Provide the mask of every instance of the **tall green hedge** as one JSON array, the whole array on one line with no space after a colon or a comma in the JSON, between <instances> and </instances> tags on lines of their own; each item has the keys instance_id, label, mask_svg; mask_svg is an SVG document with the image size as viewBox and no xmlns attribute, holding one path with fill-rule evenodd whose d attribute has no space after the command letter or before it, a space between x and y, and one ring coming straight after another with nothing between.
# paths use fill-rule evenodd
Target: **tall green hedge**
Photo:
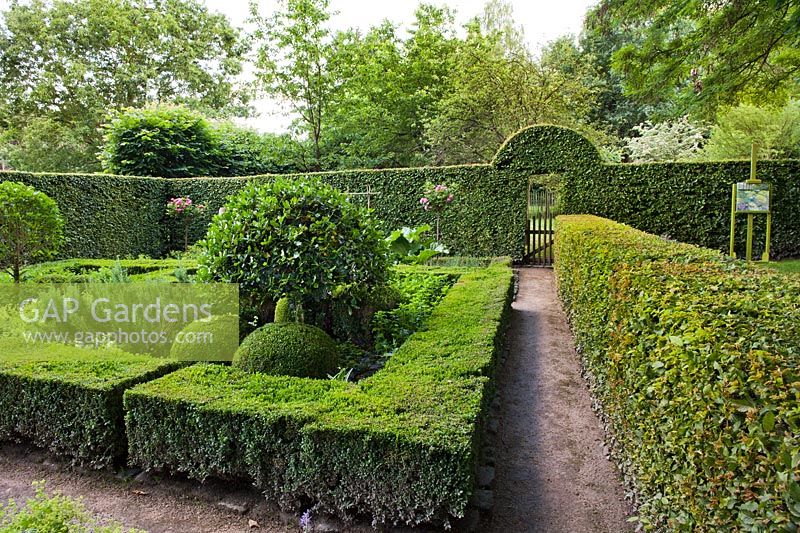
<instances>
[{"instance_id":1,"label":"tall green hedge","mask_svg":"<svg viewBox=\"0 0 800 533\"><path fill-rule=\"evenodd\" d=\"M739 262L727 261L715 251L669 241L608 220L590 216L560 216L555 244L558 286L586 366L593 378L593 386L615 438L614 456L639 499L639 518L648 530L689 531L797 531L800 518L800 279L745 267Z\"/></svg>"},{"instance_id":2,"label":"tall green hedge","mask_svg":"<svg viewBox=\"0 0 800 533\"><path fill-rule=\"evenodd\" d=\"M360 170L320 173L317 177L347 192L374 192L370 203L387 229L433 222L432 213L423 211L418 203L426 181L459 183L459 193L442 220L443 240L455 254L485 256L507 255L519 260L524 252L528 181L552 181L552 174L560 174L563 191L562 208L568 213L592 213L628 223L642 230L721 250L727 246L731 184L749 177L748 161L728 162L644 164L604 164L596 148L586 138L569 129L556 126L534 126L518 132L502 146L491 164L384 170ZM170 197L188 196L211 207L192 227L192 239L201 239L211 218L223 204L225 197L237 191L247 179L264 180L274 179L270 175L241 178L189 178L172 180L98 175L61 175L0 172L0 180L18 180L44 191L58 202L67 223L64 257L103 257L147 255L155 256L182 246L178 230L163 216L164 206ZM762 162L759 175L775 184L772 251L775 257L800 255L800 160ZM743 224L737 242L742 250ZM364 196L352 197L364 202Z\"/></svg>"},{"instance_id":3,"label":"tall green hedge","mask_svg":"<svg viewBox=\"0 0 800 533\"><path fill-rule=\"evenodd\" d=\"M94 258L136 257L141 254L158 258L166 251L164 211L169 194L167 187L169 182L165 179L115 176L98 174L41 174L18 172L0 172L0 181L20 181L45 193L56 201L65 221L65 241L59 257L66 258L82 257Z\"/></svg>"},{"instance_id":4,"label":"tall green hedge","mask_svg":"<svg viewBox=\"0 0 800 533\"><path fill-rule=\"evenodd\" d=\"M124 398L131 462L147 468L166 468L200 478L217 476L249 479L260 489L281 502L343 516L370 515L376 523L447 522L451 516L462 516L473 489L481 431L491 393L494 362L503 340L513 287L513 274L505 261L464 274L434 310L424 331L411 336L398 350L384 369L356 384L333 381L245 373L230 367L196 365L127 391Z\"/></svg>"}]
</instances>

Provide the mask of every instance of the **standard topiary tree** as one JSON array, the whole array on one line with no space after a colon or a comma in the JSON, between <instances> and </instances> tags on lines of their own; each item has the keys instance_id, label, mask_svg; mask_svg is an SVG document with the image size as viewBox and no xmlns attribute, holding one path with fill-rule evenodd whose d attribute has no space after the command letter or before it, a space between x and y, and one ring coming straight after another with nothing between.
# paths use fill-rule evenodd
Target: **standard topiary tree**
<instances>
[{"instance_id":1,"label":"standard topiary tree","mask_svg":"<svg viewBox=\"0 0 800 533\"><path fill-rule=\"evenodd\" d=\"M344 194L316 180L294 180L279 178L272 182L250 183L239 192L229 198L224 208L214 218L205 239L198 244L202 252L199 262L198 278L203 281L239 283L243 303L257 309L262 323L272 321L275 304L282 297L289 297L298 315L302 316L302 305L327 300L336 287L343 284L375 285L385 281L388 267L388 254L382 233L368 211L350 202Z\"/></svg>"},{"instance_id":2,"label":"standard topiary tree","mask_svg":"<svg viewBox=\"0 0 800 533\"><path fill-rule=\"evenodd\" d=\"M202 115L181 107L162 106L142 109L128 109L105 125L104 145L99 157L104 171L115 174L174 178L215 175L219 161L219 143L211 126Z\"/></svg>"},{"instance_id":3,"label":"standard topiary tree","mask_svg":"<svg viewBox=\"0 0 800 533\"><path fill-rule=\"evenodd\" d=\"M22 267L32 263L52 259L63 241L64 223L56 202L42 192L18 182L1 182L0 187L0 267L11 274L16 284L20 282Z\"/></svg>"},{"instance_id":4,"label":"standard topiary tree","mask_svg":"<svg viewBox=\"0 0 800 533\"><path fill-rule=\"evenodd\" d=\"M242 343L234 356L233 365L246 371L278 375L287 375L300 377L323 378L337 370L339 359L338 349L335 342L322 330L314 326L292 322L267 324L251 333Z\"/></svg>"}]
</instances>

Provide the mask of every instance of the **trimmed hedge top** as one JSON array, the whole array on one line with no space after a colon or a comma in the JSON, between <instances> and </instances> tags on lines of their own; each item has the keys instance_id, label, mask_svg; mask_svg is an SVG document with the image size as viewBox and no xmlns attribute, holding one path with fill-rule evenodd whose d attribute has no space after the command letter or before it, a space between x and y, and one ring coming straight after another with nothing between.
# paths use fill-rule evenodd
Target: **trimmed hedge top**
<instances>
[{"instance_id":1,"label":"trimmed hedge top","mask_svg":"<svg viewBox=\"0 0 800 533\"><path fill-rule=\"evenodd\" d=\"M391 364L358 384L246 373L234 368L198 364L125 392L126 419L132 462L148 468L167 467L202 479L210 475L248 478L269 495L296 507L316 503L319 510L344 516L367 513L378 523L446 522L452 516L462 516L472 490L481 426L489 396L490 372L502 338L514 280L506 261L464 274L431 314L426 332L439 337L438 344L414 341L421 333L414 334L394 355Z\"/></svg>"},{"instance_id":2,"label":"trimmed hedge top","mask_svg":"<svg viewBox=\"0 0 800 533\"><path fill-rule=\"evenodd\" d=\"M522 129L507 139L499 149L492 163L495 168L522 171L528 171L532 174L543 174L558 173L573 169L578 169L601 164L603 159L596 147L584 136L572 129L553 125L536 125Z\"/></svg>"},{"instance_id":3,"label":"trimmed hedge top","mask_svg":"<svg viewBox=\"0 0 800 533\"><path fill-rule=\"evenodd\" d=\"M593 386L615 438L615 458L639 498L639 520L649 529L716 531L795 531L800 523L800 371L800 278L776 274L724 259L717 252L669 241L602 218L585 216L559 218L555 243L557 258L555 266L559 288L587 369L593 378Z\"/></svg>"},{"instance_id":4,"label":"trimmed hedge top","mask_svg":"<svg viewBox=\"0 0 800 533\"><path fill-rule=\"evenodd\" d=\"M426 182L458 184L459 193L453 205L442 217L442 239L454 254L474 256L507 255L520 260L524 253L528 181L544 174L562 174L562 207L565 212L605 215L648 232L722 250L728 241L731 184L749 177L748 161L695 163L607 164L589 140L571 129L544 124L521 130L501 147L492 164L423 168L343 171L293 175L297 177L314 176L345 192L373 192L369 202L387 230L433 222L433 214L423 211L418 203ZM209 206L207 212L192 223L191 239L202 238L212 217L223 204L226 197L238 191L248 180L273 180L275 175L254 176L247 178L190 178L173 180L99 175L67 175L0 172L0 181L13 180L32 185L56 200L67 223L64 257L126 257L144 254L156 257L182 246L179 232L164 218L164 205L170 197L188 196ZM800 165L800 160L784 161L765 161L759 164L759 177L774 184L772 253L777 258L800 254ZM744 224L737 239L740 249L744 241ZM366 202L365 196L353 196L353 201Z\"/></svg>"}]
</instances>

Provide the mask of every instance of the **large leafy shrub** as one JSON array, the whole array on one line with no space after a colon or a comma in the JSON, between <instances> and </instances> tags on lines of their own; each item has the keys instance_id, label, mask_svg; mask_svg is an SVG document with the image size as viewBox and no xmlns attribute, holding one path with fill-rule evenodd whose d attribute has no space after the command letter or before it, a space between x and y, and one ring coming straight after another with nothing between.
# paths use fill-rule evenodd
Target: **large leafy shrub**
<instances>
[{"instance_id":1,"label":"large leafy shrub","mask_svg":"<svg viewBox=\"0 0 800 533\"><path fill-rule=\"evenodd\" d=\"M637 162L678 161L693 159L699 154L705 141L706 129L693 123L686 116L677 120L658 123L645 122L631 128L638 136L626 139L626 149L632 161Z\"/></svg>"},{"instance_id":2,"label":"large leafy shrub","mask_svg":"<svg viewBox=\"0 0 800 533\"><path fill-rule=\"evenodd\" d=\"M756 143L759 148L759 159L800 158L800 100L795 100L783 107L765 106L763 107L743 104L726 110L719 115L717 124L713 127L703 155L707 159L746 159L750 157L752 144Z\"/></svg>"},{"instance_id":3,"label":"large leafy shrub","mask_svg":"<svg viewBox=\"0 0 800 533\"><path fill-rule=\"evenodd\" d=\"M21 183L13 182L0 182L0 269L7 269L16 283L20 281L22 267L32 263L53 258L63 240L64 223L56 202L43 193Z\"/></svg>"},{"instance_id":4,"label":"large leafy shrub","mask_svg":"<svg viewBox=\"0 0 800 533\"><path fill-rule=\"evenodd\" d=\"M202 115L181 107L155 107L142 109L130 109L122 113L105 125L104 144L100 157L104 171L114 174L171 178L214 175L218 164L216 137L208 122Z\"/></svg>"},{"instance_id":5,"label":"large leafy shrub","mask_svg":"<svg viewBox=\"0 0 800 533\"><path fill-rule=\"evenodd\" d=\"M344 194L316 180L293 180L280 178L271 182L249 183L229 199L221 212L215 216L206 237L199 245L202 251L198 273L199 279L238 283L245 298L258 307L262 321L271 321L275 303L284 295L299 303L318 302L328 299L338 285L351 283L369 286L382 283L386 277L388 265L386 245L378 226L367 211L349 202Z\"/></svg>"},{"instance_id":6,"label":"large leafy shrub","mask_svg":"<svg viewBox=\"0 0 800 533\"><path fill-rule=\"evenodd\" d=\"M249 372L257 372L275 375L287 375L301 377L323 378L337 370L339 358L336 344L325 332L314 326L293 322L266 324L246 337L234 356L233 365Z\"/></svg>"},{"instance_id":7,"label":"large leafy shrub","mask_svg":"<svg viewBox=\"0 0 800 533\"><path fill-rule=\"evenodd\" d=\"M648 529L692 531L795 531L800 523L800 421L798 414L800 331L800 280L750 268L726 260L717 252L666 240L608 220L585 216L559 218L555 243L557 283L594 388L615 439L615 457L639 498L639 519Z\"/></svg>"}]
</instances>

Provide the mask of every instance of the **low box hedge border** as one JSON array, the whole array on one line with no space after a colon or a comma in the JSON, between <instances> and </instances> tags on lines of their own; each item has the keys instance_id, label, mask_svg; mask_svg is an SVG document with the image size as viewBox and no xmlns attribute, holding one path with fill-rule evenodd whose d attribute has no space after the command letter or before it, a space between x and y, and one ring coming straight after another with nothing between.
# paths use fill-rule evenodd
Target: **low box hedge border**
<instances>
[{"instance_id":1,"label":"low box hedge border","mask_svg":"<svg viewBox=\"0 0 800 533\"><path fill-rule=\"evenodd\" d=\"M616 460L639 498L639 520L647 530L749 531L795 531L800 524L800 333L800 279L751 268L707 250L672 242L601 218L585 216L559 217L556 238L556 274L561 294L597 395L614 436Z\"/></svg>"},{"instance_id":2,"label":"low box hedge border","mask_svg":"<svg viewBox=\"0 0 800 533\"><path fill-rule=\"evenodd\" d=\"M76 464L96 468L111 466L125 457L127 445L125 436L122 403L123 391L137 384L160 377L180 367L181 363L103 350L102 354L87 353L81 349L64 346L47 347L47 355L35 357L17 356L6 346L2 346L0 357L0 440L30 441L59 455L70 457Z\"/></svg>"},{"instance_id":3,"label":"low box hedge border","mask_svg":"<svg viewBox=\"0 0 800 533\"><path fill-rule=\"evenodd\" d=\"M292 508L307 506L345 518L368 514L375 524L447 523L451 517L462 517L473 489L482 424L490 399L493 365L503 338L513 292L513 274L508 260L465 273L432 312L425 331L416 333L399 348L385 368L358 384L250 374L223 366L196 365L126 391L124 399L131 463L147 468L164 468L202 479L210 476L246 478L269 496Z\"/></svg>"}]
</instances>

